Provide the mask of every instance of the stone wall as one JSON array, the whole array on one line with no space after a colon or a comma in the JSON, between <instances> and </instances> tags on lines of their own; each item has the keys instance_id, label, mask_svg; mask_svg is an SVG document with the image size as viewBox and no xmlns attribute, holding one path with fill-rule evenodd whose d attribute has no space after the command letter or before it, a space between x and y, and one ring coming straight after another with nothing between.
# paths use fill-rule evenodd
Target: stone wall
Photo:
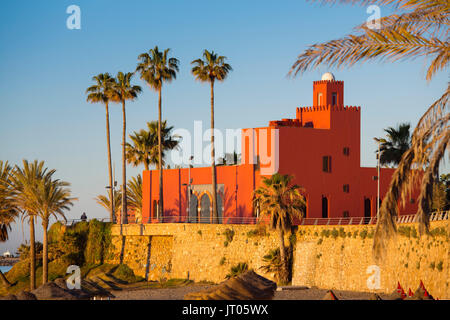
<instances>
[{"instance_id":1,"label":"stone wall","mask_svg":"<svg viewBox=\"0 0 450 320\"><path fill-rule=\"evenodd\" d=\"M114 248L114 258L106 262L115 263L120 263L120 253L123 249L123 262L129 265L137 274L150 280L159 280L163 278L177 278L190 279L196 281L209 281L217 283L223 281L231 268L239 263L244 262L263 276L273 280L273 275L261 272L260 268L263 263L262 258L270 250L278 247L278 239L275 234L269 234L262 236L253 236L253 232L258 228L254 225L174 224L156 224L113 226L112 233L112 244ZM227 229L229 234L234 233L231 241L226 235Z\"/></svg>"},{"instance_id":2,"label":"stone wall","mask_svg":"<svg viewBox=\"0 0 450 320\"><path fill-rule=\"evenodd\" d=\"M413 224L401 225L399 236L391 242L386 259L379 265L380 277L380 288L376 290L369 288L367 282L371 274L367 272L368 267L376 264L372 256L374 226L302 226L297 229L294 256L292 285L316 286L320 288L362 291L392 292L399 281L406 290L410 287L414 291L422 280L432 295L440 299L450 299L449 277L450 233L448 221L432 222L433 235L418 239ZM243 261L266 278L273 279L273 275L262 272L263 258L270 250L278 247L278 237L274 232L258 233L258 227L254 225L171 224L135 225L113 226L112 230L114 251L114 258L108 262L119 263L123 251L123 262L128 264L137 274L150 280L159 280L163 278L186 278L196 281L222 282L232 267ZM285 244L289 241L286 235Z\"/></svg>"},{"instance_id":3,"label":"stone wall","mask_svg":"<svg viewBox=\"0 0 450 320\"><path fill-rule=\"evenodd\" d=\"M418 238L415 224L404 224L399 227L399 233L394 240L389 243L387 254L381 262L375 263L372 252L374 226L305 226L300 229L294 258L293 285L316 286L320 288L391 293L395 290L399 281L406 292L410 287L413 292L418 288L421 279L434 297L441 299L450 299L450 270L449 265L450 257L449 222L445 221L431 222L431 229L434 235ZM376 287L371 280L375 279L377 269L380 275L379 290L370 289Z\"/></svg>"}]
</instances>

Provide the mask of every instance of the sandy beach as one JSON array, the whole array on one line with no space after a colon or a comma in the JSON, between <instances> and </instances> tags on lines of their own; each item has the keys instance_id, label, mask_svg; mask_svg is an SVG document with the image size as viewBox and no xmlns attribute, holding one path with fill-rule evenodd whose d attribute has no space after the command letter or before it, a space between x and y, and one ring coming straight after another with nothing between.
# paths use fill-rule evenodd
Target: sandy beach
<instances>
[{"instance_id":1,"label":"sandy beach","mask_svg":"<svg viewBox=\"0 0 450 320\"><path fill-rule=\"evenodd\" d=\"M115 300L182 300L187 293L195 292L210 288L208 285L192 285L188 286L175 288L151 289L142 288L135 290L112 291ZM274 300L322 300L328 290L325 289L309 288L311 289L288 290L276 291L274 298ZM333 290L339 300L369 300L371 296L371 293L363 292L355 292L349 291ZM381 294L381 299L388 299L390 295Z\"/></svg>"}]
</instances>

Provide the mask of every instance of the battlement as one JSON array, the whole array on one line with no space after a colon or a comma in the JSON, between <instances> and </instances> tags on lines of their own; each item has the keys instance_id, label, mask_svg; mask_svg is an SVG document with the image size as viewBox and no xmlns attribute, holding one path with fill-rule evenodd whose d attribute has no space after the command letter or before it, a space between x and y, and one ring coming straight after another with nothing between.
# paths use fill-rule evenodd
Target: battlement
<instances>
[{"instance_id":1,"label":"battlement","mask_svg":"<svg viewBox=\"0 0 450 320\"><path fill-rule=\"evenodd\" d=\"M343 85L343 81L341 80L316 80L318 81L313 81L313 84L329 84L327 83L336 84Z\"/></svg>"},{"instance_id":2,"label":"battlement","mask_svg":"<svg viewBox=\"0 0 450 320\"><path fill-rule=\"evenodd\" d=\"M310 112L329 111L351 111L360 112L360 106L332 106L328 105L330 106L317 106L303 107L299 107L297 108L297 112Z\"/></svg>"}]
</instances>

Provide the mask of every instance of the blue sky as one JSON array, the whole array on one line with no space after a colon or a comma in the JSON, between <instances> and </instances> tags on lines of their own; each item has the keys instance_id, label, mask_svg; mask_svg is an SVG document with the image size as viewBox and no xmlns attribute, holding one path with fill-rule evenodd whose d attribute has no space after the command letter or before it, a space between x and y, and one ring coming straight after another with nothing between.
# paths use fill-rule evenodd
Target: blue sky
<instances>
[{"instance_id":1,"label":"blue sky","mask_svg":"<svg viewBox=\"0 0 450 320\"><path fill-rule=\"evenodd\" d=\"M269 120L295 117L295 107L312 105L312 81L319 79L324 72L332 71L338 80L345 80L345 104L362 106L361 165L375 166L373 137L383 135L383 128L407 121L415 124L422 113L445 90L448 75L443 71L428 84L425 79L426 62L422 59L398 63L371 63L341 70L322 67L295 79L285 77L297 55L309 45L343 36L367 19L366 7L342 5L324 6L304 1L169 1L133 0L128 1L80 0L11 1L3 0L0 12L0 103L0 159L16 164L23 159L44 159L48 167L57 169L58 178L71 182L74 195L79 198L67 218L78 218L84 210L89 217L107 217L107 212L94 202L93 197L105 192L107 182L105 128L105 114L103 106L86 103L85 90L91 83L91 76L105 72L134 71L138 55L157 45L161 48L172 48L172 54L180 60L180 72L176 81L163 88L163 116L176 128L192 129L194 120L209 121L209 88L195 81L190 73L190 62L199 57L205 47L227 57L234 70L227 81L216 86L216 127L220 129L265 126ZM136 78L135 82L144 88L137 101L127 105L127 134L145 127L146 121L157 119L157 96ZM111 109L112 151L119 184L121 156L120 150L122 122L120 105L112 105ZM73 3L81 8L81 30L69 30L66 26L66 8ZM0 253L7 249L14 250L22 240L21 225L17 222L9 242L0 245ZM127 176L136 175L141 169L128 167ZM389 14L388 8L381 8L381 15Z\"/></svg>"}]
</instances>

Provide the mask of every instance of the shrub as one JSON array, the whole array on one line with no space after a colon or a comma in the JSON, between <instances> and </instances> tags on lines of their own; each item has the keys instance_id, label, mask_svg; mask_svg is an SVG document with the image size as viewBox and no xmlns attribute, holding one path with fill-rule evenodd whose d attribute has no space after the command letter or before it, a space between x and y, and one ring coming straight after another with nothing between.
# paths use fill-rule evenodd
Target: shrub
<instances>
[{"instance_id":1,"label":"shrub","mask_svg":"<svg viewBox=\"0 0 450 320\"><path fill-rule=\"evenodd\" d=\"M247 271L248 270L248 266L247 263L242 263L242 262L230 268L230 270L229 274L226 275L226 279L229 279L237 276Z\"/></svg>"},{"instance_id":2,"label":"shrub","mask_svg":"<svg viewBox=\"0 0 450 320\"><path fill-rule=\"evenodd\" d=\"M346 236L346 232L345 232L343 227L342 226L339 230L339 236L343 238L347 237Z\"/></svg>"},{"instance_id":3,"label":"shrub","mask_svg":"<svg viewBox=\"0 0 450 320\"><path fill-rule=\"evenodd\" d=\"M436 269L441 272L443 269L443 261L441 261L436 265Z\"/></svg>"},{"instance_id":4,"label":"shrub","mask_svg":"<svg viewBox=\"0 0 450 320\"><path fill-rule=\"evenodd\" d=\"M324 237L328 238L329 237L331 232L330 231L329 229L325 229L321 231L321 236Z\"/></svg>"},{"instance_id":5,"label":"shrub","mask_svg":"<svg viewBox=\"0 0 450 320\"><path fill-rule=\"evenodd\" d=\"M226 258L224 257L222 257L219 263L219 265L224 265L226 261Z\"/></svg>"},{"instance_id":6,"label":"shrub","mask_svg":"<svg viewBox=\"0 0 450 320\"><path fill-rule=\"evenodd\" d=\"M334 228L333 229L331 232L332 237L335 239L339 236L339 232Z\"/></svg>"},{"instance_id":7,"label":"shrub","mask_svg":"<svg viewBox=\"0 0 450 320\"><path fill-rule=\"evenodd\" d=\"M233 239L235 234L234 230L227 228L223 234L225 235L226 239L226 241L230 243Z\"/></svg>"},{"instance_id":8,"label":"shrub","mask_svg":"<svg viewBox=\"0 0 450 320\"><path fill-rule=\"evenodd\" d=\"M127 283L132 283L137 281L137 279L132 269L130 268L125 264L121 264L113 271L112 276L113 276L118 279L124 281L129 282Z\"/></svg>"},{"instance_id":9,"label":"shrub","mask_svg":"<svg viewBox=\"0 0 450 320\"><path fill-rule=\"evenodd\" d=\"M318 245L321 245L323 242L323 238L320 238L317 242Z\"/></svg>"},{"instance_id":10,"label":"shrub","mask_svg":"<svg viewBox=\"0 0 450 320\"><path fill-rule=\"evenodd\" d=\"M258 225L258 227L254 229L247 232L247 237L265 236L268 235L267 230L266 232L266 227L263 225Z\"/></svg>"},{"instance_id":11,"label":"shrub","mask_svg":"<svg viewBox=\"0 0 450 320\"><path fill-rule=\"evenodd\" d=\"M362 240L363 238L363 240L367 237L368 231L367 233L367 229L363 229L359 234Z\"/></svg>"},{"instance_id":12,"label":"shrub","mask_svg":"<svg viewBox=\"0 0 450 320\"><path fill-rule=\"evenodd\" d=\"M279 280L279 276L282 269L280 254L280 248L270 250L264 257L263 255L263 260L264 264L260 267L260 269L268 273L274 273L275 279Z\"/></svg>"}]
</instances>

